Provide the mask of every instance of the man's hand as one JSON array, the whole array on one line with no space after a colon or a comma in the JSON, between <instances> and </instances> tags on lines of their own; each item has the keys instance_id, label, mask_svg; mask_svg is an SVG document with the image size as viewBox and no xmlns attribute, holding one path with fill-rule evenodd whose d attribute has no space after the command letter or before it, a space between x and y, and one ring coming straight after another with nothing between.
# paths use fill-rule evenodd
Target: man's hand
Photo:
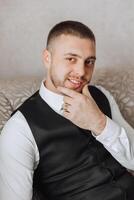
<instances>
[{"instance_id":1,"label":"man's hand","mask_svg":"<svg viewBox=\"0 0 134 200\"><path fill-rule=\"evenodd\" d=\"M106 117L101 111L97 105L89 92L88 87L88 85L87 85L83 88L82 93L82 94L70 89L62 87L58 87L57 89L64 95L64 107L63 105L64 112L64 116L75 124L81 128L85 129L90 130L96 134L97 135L98 135L102 132L105 127L106 123Z\"/></svg>"}]
</instances>

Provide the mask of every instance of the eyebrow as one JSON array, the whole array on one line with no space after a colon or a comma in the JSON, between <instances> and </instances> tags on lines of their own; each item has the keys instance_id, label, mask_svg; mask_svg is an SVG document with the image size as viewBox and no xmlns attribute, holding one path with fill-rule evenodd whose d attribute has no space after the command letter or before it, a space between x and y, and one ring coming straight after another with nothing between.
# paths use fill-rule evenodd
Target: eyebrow
<instances>
[{"instance_id":1,"label":"eyebrow","mask_svg":"<svg viewBox=\"0 0 134 200\"><path fill-rule=\"evenodd\" d=\"M69 55L70 56L81 58L83 58L77 54L73 53L67 53L63 55L67 56ZM97 60L96 59L96 57L94 56L88 56L90 57L86 58L86 60L91 59Z\"/></svg>"}]
</instances>

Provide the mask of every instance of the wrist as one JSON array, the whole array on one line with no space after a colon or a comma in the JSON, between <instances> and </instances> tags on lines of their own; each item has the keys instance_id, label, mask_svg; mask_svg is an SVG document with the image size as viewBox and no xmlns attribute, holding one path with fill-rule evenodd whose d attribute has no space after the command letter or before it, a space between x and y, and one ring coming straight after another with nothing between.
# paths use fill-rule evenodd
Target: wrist
<instances>
[{"instance_id":1,"label":"wrist","mask_svg":"<svg viewBox=\"0 0 134 200\"><path fill-rule=\"evenodd\" d=\"M104 129L106 125L107 118L105 114L102 113L100 118L99 116L99 118L98 123L97 121L95 128L94 126L94 130L92 130L96 136L100 135Z\"/></svg>"}]
</instances>

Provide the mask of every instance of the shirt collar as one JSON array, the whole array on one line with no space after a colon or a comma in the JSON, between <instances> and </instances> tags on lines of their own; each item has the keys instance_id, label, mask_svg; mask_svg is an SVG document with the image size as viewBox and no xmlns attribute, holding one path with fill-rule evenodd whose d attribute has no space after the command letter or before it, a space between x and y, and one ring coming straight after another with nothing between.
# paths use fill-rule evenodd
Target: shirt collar
<instances>
[{"instance_id":1,"label":"shirt collar","mask_svg":"<svg viewBox=\"0 0 134 200\"><path fill-rule=\"evenodd\" d=\"M43 100L56 112L60 114L62 114L62 107L64 102L63 101L63 96L59 94L55 93L51 91L45 87L44 81L42 81L41 86L39 92L40 95Z\"/></svg>"}]
</instances>

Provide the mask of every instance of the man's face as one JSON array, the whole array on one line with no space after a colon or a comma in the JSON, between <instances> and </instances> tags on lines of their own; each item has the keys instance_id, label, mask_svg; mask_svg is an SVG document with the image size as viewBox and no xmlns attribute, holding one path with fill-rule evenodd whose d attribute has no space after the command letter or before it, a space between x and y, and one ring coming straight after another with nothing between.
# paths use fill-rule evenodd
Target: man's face
<instances>
[{"instance_id":1,"label":"man's face","mask_svg":"<svg viewBox=\"0 0 134 200\"><path fill-rule=\"evenodd\" d=\"M62 35L58 37L53 41L52 42L51 47L49 50L45 50L44 53L44 62L48 69L48 72L46 80L46 87L50 90L54 92L59 93L57 89L57 86L61 86L74 90L78 92L81 92L83 87L91 80L95 62L95 43L92 41L88 39L78 38L80 37L69 35Z\"/></svg>"}]
</instances>

